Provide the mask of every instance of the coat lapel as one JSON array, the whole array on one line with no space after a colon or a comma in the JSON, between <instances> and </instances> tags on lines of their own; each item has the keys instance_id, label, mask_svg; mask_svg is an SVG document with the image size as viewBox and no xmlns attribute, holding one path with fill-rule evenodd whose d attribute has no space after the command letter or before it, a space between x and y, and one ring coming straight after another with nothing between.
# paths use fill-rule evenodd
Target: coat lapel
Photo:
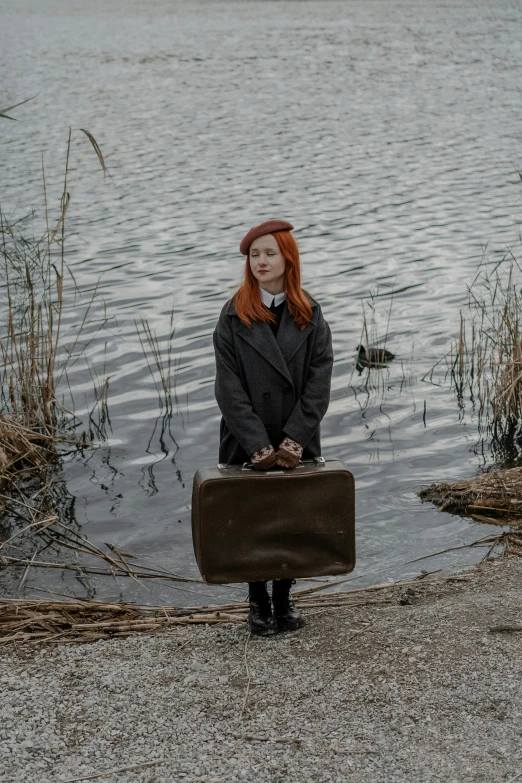
<instances>
[{"instance_id":1,"label":"coat lapel","mask_svg":"<svg viewBox=\"0 0 522 783\"><path fill-rule=\"evenodd\" d=\"M289 363L301 345L308 337L309 332L316 327L314 319L316 313L314 312L310 321L304 329L300 329L295 323L289 312L287 302L285 303L276 338L267 322L258 321L250 329L240 321L236 330L239 336L257 350L260 355L276 369L293 386L292 378L288 368ZM233 313L229 308L229 314L235 314L235 309L232 302L231 306Z\"/></svg>"},{"instance_id":2,"label":"coat lapel","mask_svg":"<svg viewBox=\"0 0 522 783\"><path fill-rule=\"evenodd\" d=\"M308 324L304 329L300 329L295 323L289 312L287 303L285 305L277 333L276 339L268 326L272 339L279 348L287 366L303 342L307 340L309 333L315 326L315 321L313 320L315 313L312 314L312 318Z\"/></svg>"}]
</instances>

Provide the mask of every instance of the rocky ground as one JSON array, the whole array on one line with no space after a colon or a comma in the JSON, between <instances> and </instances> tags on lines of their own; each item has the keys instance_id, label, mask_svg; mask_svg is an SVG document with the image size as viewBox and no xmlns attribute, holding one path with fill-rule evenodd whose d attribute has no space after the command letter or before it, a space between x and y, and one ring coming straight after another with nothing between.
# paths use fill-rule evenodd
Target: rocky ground
<instances>
[{"instance_id":1,"label":"rocky ground","mask_svg":"<svg viewBox=\"0 0 522 783\"><path fill-rule=\"evenodd\" d=\"M308 625L301 631L268 639L249 638L246 625L185 626L170 636L138 636L70 646L0 647L0 780L27 783L90 780L110 783L138 781L145 783L210 782L359 783L479 783L522 780L522 632L490 632L491 626L522 623L522 559L502 558L447 582L425 583L389 591L390 604L351 608L308 610Z\"/></svg>"}]
</instances>

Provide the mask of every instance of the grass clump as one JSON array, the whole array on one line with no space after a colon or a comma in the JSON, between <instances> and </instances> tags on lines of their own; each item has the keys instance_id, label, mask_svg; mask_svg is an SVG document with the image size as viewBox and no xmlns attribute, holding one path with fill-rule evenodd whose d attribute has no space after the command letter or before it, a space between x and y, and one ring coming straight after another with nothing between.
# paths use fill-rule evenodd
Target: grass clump
<instances>
[{"instance_id":1,"label":"grass clump","mask_svg":"<svg viewBox=\"0 0 522 783\"><path fill-rule=\"evenodd\" d=\"M459 332L450 352L445 358L450 377L460 408L464 410L468 399L477 415L481 440L488 440L494 460L494 468L470 478L451 483L435 483L419 492L420 499L434 503L442 511L469 517L479 522L512 527L511 531L490 542L505 544L509 553L522 554L520 534L522 527L522 369L522 334L520 324L522 312L522 270L514 256L510 254L498 262L481 265L468 293L466 308L460 312ZM432 381L436 365L429 374Z\"/></svg>"},{"instance_id":2,"label":"grass clump","mask_svg":"<svg viewBox=\"0 0 522 783\"><path fill-rule=\"evenodd\" d=\"M65 302L65 278L69 273L66 260L66 217L70 202L68 179L71 148L71 131L69 131L64 177L59 213L54 222L50 224L44 171L42 166L44 220L34 211L16 219L0 211L0 515L5 517L3 527L8 537L14 523L26 525L36 532L56 506L52 488L64 443L75 448L87 445L86 436L78 437L75 430L79 420L58 399L58 390L63 378L67 378L67 365L75 354L81 334L96 293L86 303L82 303L83 320L71 336L70 330L64 345L63 322ZM105 171L105 164L100 149L91 134L84 131ZM72 285L77 287L71 273Z\"/></svg>"},{"instance_id":3,"label":"grass clump","mask_svg":"<svg viewBox=\"0 0 522 783\"><path fill-rule=\"evenodd\" d=\"M31 227L32 215L20 221L10 222L4 214L0 214L0 255L4 284L1 291L2 311L7 313L4 333L0 338L1 375L0 382L2 409L15 420L49 434L56 425L55 367L59 341L63 302L63 276L52 261L50 246L45 237L37 241L26 233Z\"/></svg>"},{"instance_id":4,"label":"grass clump","mask_svg":"<svg viewBox=\"0 0 522 783\"><path fill-rule=\"evenodd\" d=\"M478 425L482 441L488 440L496 465L510 467L519 464L522 458L522 335L520 321L522 314L522 269L511 253L498 262L481 264L473 283L469 286L466 306L461 310L458 335L447 355L435 365L423 379L433 381L436 370L446 365L446 373L456 394L459 406L464 411L469 401L473 412L478 415Z\"/></svg>"},{"instance_id":5,"label":"grass clump","mask_svg":"<svg viewBox=\"0 0 522 783\"><path fill-rule=\"evenodd\" d=\"M419 494L422 500L431 501L443 511L470 517L478 521L492 524L522 527L522 469L518 467L506 470L484 473L474 477L452 483L437 483L423 489Z\"/></svg>"},{"instance_id":6,"label":"grass clump","mask_svg":"<svg viewBox=\"0 0 522 783\"><path fill-rule=\"evenodd\" d=\"M0 324L0 430L1 446L0 471L5 480L16 471L38 470L58 455L57 444L63 440L77 442L70 425L74 416L57 400L57 388L66 371L89 310L90 303L71 346L62 351L62 323L64 307L64 276L67 270L65 255L65 220L70 201L68 178L71 136L69 132L63 189L58 219L53 227L49 225L45 180L43 173L45 220L45 229L37 235L38 215L33 211L20 219L12 219L0 211L0 261L3 283L0 287L0 312L6 316Z\"/></svg>"}]
</instances>

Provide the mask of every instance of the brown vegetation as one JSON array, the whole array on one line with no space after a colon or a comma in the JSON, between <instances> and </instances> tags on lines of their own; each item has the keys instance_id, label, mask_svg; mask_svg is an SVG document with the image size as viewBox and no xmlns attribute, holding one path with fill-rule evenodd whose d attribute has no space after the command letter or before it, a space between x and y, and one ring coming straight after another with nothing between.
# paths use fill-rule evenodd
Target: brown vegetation
<instances>
[{"instance_id":1,"label":"brown vegetation","mask_svg":"<svg viewBox=\"0 0 522 783\"><path fill-rule=\"evenodd\" d=\"M44 169L42 175L44 198L42 228L35 211L15 220L0 212L0 310L2 317L0 324L0 516L6 516L5 537L15 523L32 534L48 528L50 520L54 520L55 503L50 494L63 443L73 448L87 445L85 434L78 438L75 432L76 418L58 399L57 390L63 378L67 379L67 365L75 352L97 290L82 305L83 319L67 345L63 345L64 279L68 271L65 250L65 221L70 202L68 183L71 134L69 130L63 188L59 213L54 223L50 224ZM105 172L106 167L100 150L93 136L84 130ZM106 403L102 395L96 402ZM72 283L78 293L75 281L71 273Z\"/></svg>"},{"instance_id":2,"label":"brown vegetation","mask_svg":"<svg viewBox=\"0 0 522 783\"><path fill-rule=\"evenodd\" d=\"M443 483L433 484L418 493L422 500L431 501L443 511L470 517L479 521L500 525L522 526L522 467L485 473L478 476L452 483Z\"/></svg>"},{"instance_id":3,"label":"brown vegetation","mask_svg":"<svg viewBox=\"0 0 522 783\"><path fill-rule=\"evenodd\" d=\"M504 464L515 461L519 458L522 442L522 333L520 327L520 320L522 316L522 270L511 253L499 263L482 265L468 291L468 301L466 309L460 313L460 327L458 336L450 353L446 358L450 370L451 380L460 404L464 409L466 392L472 408L478 412L480 430L488 437L497 463ZM429 374L432 379L436 365Z\"/></svg>"},{"instance_id":4,"label":"brown vegetation","mask_svg":"<svg viewBox=\"0 0 522 783\"><path fill-rule=\"evenodd\" d=\"M0 643L28 643L49 642L68 643L92 641L113 636L126 636L141 633L168 633L180 625L227 623L247 624L249 603L243 602L219 606L200 606L180 608L172 606L148 606L122 602L114 603L75 600L71 601L6 599L0 603ZM330 608L380 605L395 603L397 598L392 591L402 587L431 581L431 574L422 574L415 579L401 582L380 584L358 590L321 594L326 590L352 580L352 577L297 591L293 594L297 604L305 610L312 609L322 612ZM438 581L459 580L458 576L444 577L437 573L433 578Z\"/></svg>"}]
</instances>

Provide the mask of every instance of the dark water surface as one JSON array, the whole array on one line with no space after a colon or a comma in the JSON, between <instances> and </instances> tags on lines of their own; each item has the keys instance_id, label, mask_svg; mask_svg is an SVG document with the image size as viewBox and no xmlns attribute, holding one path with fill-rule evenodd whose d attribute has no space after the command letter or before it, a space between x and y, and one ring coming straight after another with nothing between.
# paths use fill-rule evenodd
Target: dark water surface
<instances>
[{"instance_id":1,"label":"dark water surface","mask_svg":"<svg viewBox=\"0 0 522 783\"><path fill-rule=\"evenodd\" d=\"M485 462L475 449L476 422L459 408L451 389L420 380L446 351L458 328L458 311L484 252L499 259L509 247L519 256L522 92L522 9L519 2L360 0L341 2L167 2L163 0L16 0L1 0L0 56L4 106L36 94L38 99L15 111L18 123L3 122L1 155L2 207L15 212L42 205L40 154L44 152L50 204L57 215L68 127L89 129L99 141L114 180L104 180L86 137L74 131L71 157L70 266L80 287L93 289L99 279L108 321L104 326L101 303L93 309L82 340L85 350L69 374L77 413L84 419L92 384L86 361L102 376L110 375L108 443L65 464L65 476L81 531L100 546L107 541L183 575L197 576L190 535L190 492L195 469L217 462L219 412L213 396L214 365L212 332L221 307L240 281L243 264L238 241L251 225L276 215L293 221L302 253L304 284L319 300L333 331L335 360L331 405L322 426L324 456L338 456L354 471L357 485L358 585L416 574L420 568L459 567L480 557L484 550L467 550L415 564L406 561L485 536L491 528L440 513L417 499L416 491L427 482L473 475ZM177 410L164 434L158 395L137 337L135 321L145 316L158 334L166 361L172 308L175 328L171 352L176 365ZM130 580L99 579L94 583L98 597L196 603L244 594L244 588L180 587L152 581L142 589ZM375 333L399 358L386 370L360 376L354 370L355 349L361 334L363 301ZM46 584L58 593L86 594L74 576L37 573L28 580L27 590ZM80 318L70 285L66 324L69 335Z\"/></svg>"}]
</instances>

